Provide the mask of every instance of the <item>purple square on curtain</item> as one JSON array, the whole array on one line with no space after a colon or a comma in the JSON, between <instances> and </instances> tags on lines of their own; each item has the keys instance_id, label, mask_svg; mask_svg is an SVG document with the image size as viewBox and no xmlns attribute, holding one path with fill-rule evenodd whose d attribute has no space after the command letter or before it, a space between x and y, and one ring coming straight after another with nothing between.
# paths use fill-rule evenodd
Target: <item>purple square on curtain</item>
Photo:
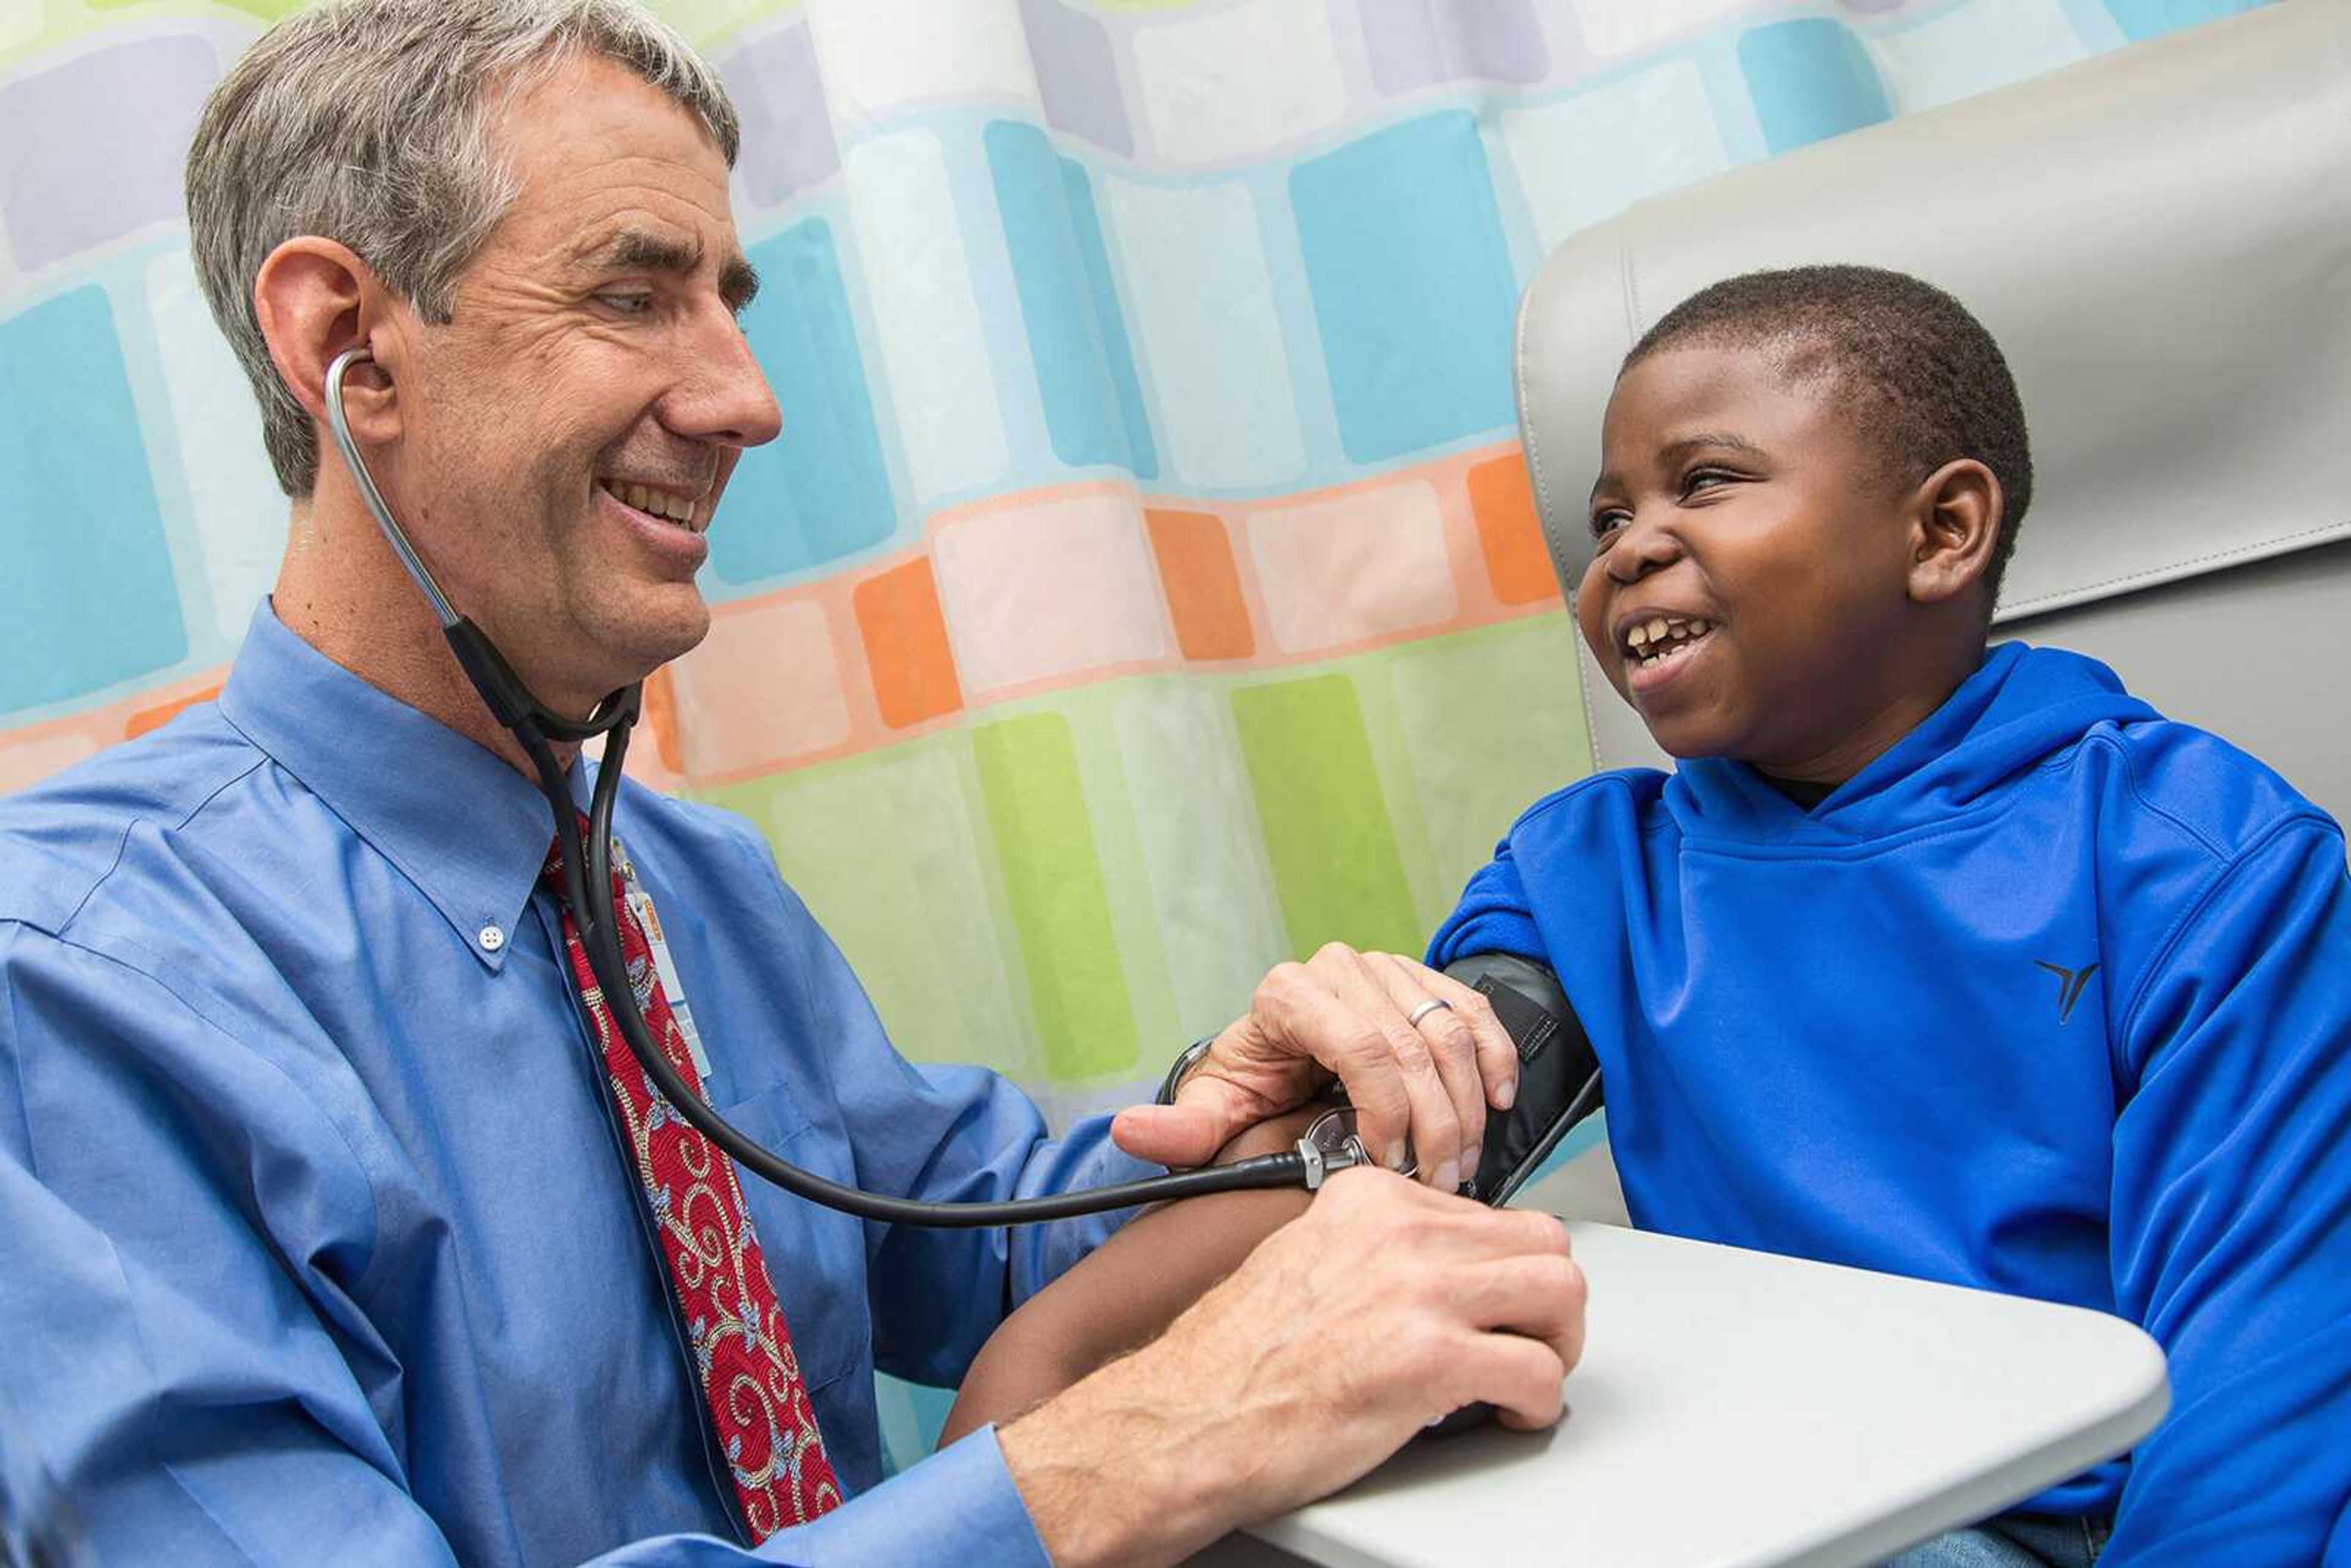
<instances>
[{"instance_id":1,"label":"purple square on curtain","mask_svg":"<svg viewBox=\"0 0 2351 1568\"><path fill-rule=\"evenodd\" d=\"M1120 92L1117 69L1107 31L1098 19L1055 0L1021 0L1020 11L1049 125L1126 156L1133 155L1133 135Z\"/></svg>"},{"instance_id":2,"label":"purple square on curtain","mask_svg":"<svg viewBox=\"0 0 2351 1568\"><path fill-rule=\"evenodd\" d=\"M0 160L0 214L5 214L9 247L18 267L29 272L152 224L178 219L183 214L183 162L203 100L221 68L212 45L196 37L149 37L101 49L0 87L0 147L27 152Z\"/></svg>"},{"instance_id":3,"label":"purple square on curtain","mask_svg":"<svg viewBox=\"0 0 2351 1568\"><path fill-rule=\"evenodd\" d=\"M1551 56L1531 0L1481 0L1475 5L1454 5L1445 0L1357 0L1364 39L1375 86L1384 94L1394 95L1465 78L1520 85L1541 81L1550 72Z\"/></svg>"},{"instance_id":4,"label":"purple square on curtain","mask_svg":"<svg viewBox=\"0 0 2351 1568\"><path fill-rule=\"evenodd\" d=\"M737 165L754 201L763 206L773 206L830 177L839 168L839 156L809 28L803 22L757 40L719 61L718 70L741 120L742 143Z\"/></svg>"}]
</instances>

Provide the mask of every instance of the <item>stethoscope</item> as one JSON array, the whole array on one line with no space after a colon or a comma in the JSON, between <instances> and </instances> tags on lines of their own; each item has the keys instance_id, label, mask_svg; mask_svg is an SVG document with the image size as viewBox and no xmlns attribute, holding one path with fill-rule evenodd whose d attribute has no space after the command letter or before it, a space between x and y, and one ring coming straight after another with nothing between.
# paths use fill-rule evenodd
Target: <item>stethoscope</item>
<instances>
[{"instance_id":1,"label":"stethoscope","mask_svg":"<svg viewBox=\"0 0 2351 1568\"><path fill-rule=\"evenodd\" d=\"M641 707L641 685L634 683L605 696L584 720L569 719L540 704L480 629L455 610L391 512L349 428L341 392L348 367L372 359L366 346L356 346L336 356L325 372L326 413L333 438L369 511L406 571L431 604L457 662L498 723L512 733L531 759L552 812L564 885L591 969L629 1050L674 1110L745 1168L794 1195L864 1219L943 1228L990 1227L1049 1221L1217 1192L1275 1187L1317 1188L1329 1174L1369 1161L1349 1107L1340 1107L1320 1116L1292 1151L1207 1168L1048 1197L982 1202L935 1203L872 1194L794 1166L732 1125L696 1094L651 1037L628 977L613 891L611 818L630 737ZM574 801L549 743L579 743L605 737L584 842Z\"/></svg>"}]
</instances>

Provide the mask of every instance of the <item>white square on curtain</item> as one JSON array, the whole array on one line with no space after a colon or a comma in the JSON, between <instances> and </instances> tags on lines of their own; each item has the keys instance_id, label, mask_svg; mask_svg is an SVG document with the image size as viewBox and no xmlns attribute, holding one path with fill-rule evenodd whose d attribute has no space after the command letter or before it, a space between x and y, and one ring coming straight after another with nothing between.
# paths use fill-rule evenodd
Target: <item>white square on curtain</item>
<instances>
[{"instance_id":1,"label":"white square on curtain","mask_svg":"<svg viewBox=\"0 0 2351 1568\"><path fill-rule=\"evenodd\" d=\"M1149 185L1105 175L1102 183L1173 474L1185 484L1210 490L1281 486L1296 480L1304 465L1303 438L1257 213L1248 188L1231 183L1173 188Z\"/></svg>"},{"instance_id":2,"label":"white square on curtain","mask_svg":"<svg viewBox=\"0 0 2351 1568\"><path fill-rule=\"evenodd\" d=\"M1093 670L1165 658L1172 649L1155 561L1138 507L1130 496L1095 495L997 507L939 526L933 545L934 568L957 667L972 696Z\"/></svg>"},{"instance_id":3,"label":"white square on curtain","mask_svg":"<svg viewBox=\"0 0 2351 1568\"><path fill-rule=\"evenodd\" d=\"M831 625L823 603L799 597L723 608L715 615L706 641L674 667L684 770L691 776L728 775L775 765L836 747L850 737L850 721Z\"/></svg>"},{"instance_id":4,"label":"white square on curtain","mask_svg":"<svg viewBox=\"0 0 2351 1568\"><path fill-rule=\"evenodd\" d=\"M1134 33L1132 52L1155 151L1165 162L1182 164L1248 158L1336 122L1345 109L1345 89L1325 4L1284 0L1246 0L1218 10L1144 23Z\"/></svg>"},{"instance_id":5,"label":"white square on curtain","mask_svg":"<svg viewBox=\"0 0 2351 1568\"><path fill-rule=\"evenodd\" d=\"M149 263L144 280L182 465L215 626L228 646L241 642L255 607L274 581L287 539L288 507L276 482L263 443L258 405L237 361L204 305L187 251L174 247Z\"/></svg>"},{"instance_id":6,"label":"white square on curtain","mask_svg":"<svg viewBox=\"0 0 2351 1568\"><path fill-rule=\"evenodd\" d=\"M1884 75L1894 105L1898 112L1916 112L2058 68L2087 57L2089 52L2059 0L1976 0L1914 25L1865 35L1869 49Z\"/></svg>"},{"instance_id":7,"label":"white square on curtain","mask_svg":"<svg viewBox=\"0 0 2351 1568\"><path fill-rule=\"evenodd\" d=\"M1423 479L1325 495L1312 501L1261 509L1248 516L1245 527L1274 637L1285 653L1303 653L1443 624L1457 613L1458 602L1435 488Z\"/></svg>"},{"instance_id":8,"label":"white square on curtain","mask_svg":"<svg viewBox=\"0 0 2351 1568\"><path fill-rule=\"evenodd\" d=\"M996 384L941 142L928 131L907 131L861 142L849 151L843 162L851 214L888 380L888 397L904 441L910 474L919 500L996 479L1008 465L1008 444Z\"/></svg>"},{"instance_id":9,"label":"white square on curtain","mask_svg":"<svg viewBox=\"0 0 2351 1568\"><path fill-rule=\"evenodd\" d=\"M1269 968L1289 956L1259 827L1243 771L1229 707L1220 692L1173 681L1142 683L1118 700L1112 718L1181 1029L1186 1038L1223 1027Z\"/></svg>"},{"instance_id":10,"label":"white square on curtain","mask_svg":"<svg viewBox=\"0 0 2351 1568\"><path fill-rule=\"evenodd\" d=\"M1595 54L1611 57L1634 53L1728 14L1755 5L1756 0L1574 0L1574 14L1583 42Z\"/></svg>"},{"instance_id":11,"label":"white square on curtain","mask_svg":"<svg viewBox=\"0 0 2351 1568\"><path fill-rule=\"evenodd\" d=\"M1013 99L1034 108L1030 118L1043 118L1038 86L1016 0L813 0L809 11L824 84L836 123L845 127L883 116L902 107L943 99Z\"/></svg>"},{"instance_id":12,"label":"white square on curtain","mask_svg":"<svg viewBox=\"0 0 2351 1568\"><path fill-rule=\"evenodd\" d=\"M1499 117L1501 139L1521 186L1542 247L1547 252L1581 228L1606 220L1640 198L1679 187L1729 166L1704 81L1698 67L1686 60L1675 60L1543 106L1506 111Z\"/></svg>"}]
</instances>

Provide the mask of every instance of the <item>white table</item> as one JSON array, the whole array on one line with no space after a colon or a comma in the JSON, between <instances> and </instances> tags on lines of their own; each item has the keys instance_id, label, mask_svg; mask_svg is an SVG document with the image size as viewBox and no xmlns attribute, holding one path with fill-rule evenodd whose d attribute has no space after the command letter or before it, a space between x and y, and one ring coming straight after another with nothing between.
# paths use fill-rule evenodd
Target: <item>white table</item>
<instances>
[{"instance_id":1,"label":"white table","mask_svg":"<svg viewBox=\"0 0 2351 1568\"><path fill-rule=\"evenodd\" d=\"M1551 1433L1529 1436L1489 1427L1448 1439L1419 1442L1344 1492L1251 1531L1265 1546L1234 1536L1193 1561L1234 1568L1300 1559L1331 1568L1441 1568L1531 1564L1633 1568L1858 1568L1941 1531L1998 1511L2132 1445L2159 1420L2169 1401L2160 1350L2133 1324L2084 1311L1572 1220L1573 1245L1592 1285L1587 1354L1567 1384L1568 1417Z\"/></svg>"}]
</instances>

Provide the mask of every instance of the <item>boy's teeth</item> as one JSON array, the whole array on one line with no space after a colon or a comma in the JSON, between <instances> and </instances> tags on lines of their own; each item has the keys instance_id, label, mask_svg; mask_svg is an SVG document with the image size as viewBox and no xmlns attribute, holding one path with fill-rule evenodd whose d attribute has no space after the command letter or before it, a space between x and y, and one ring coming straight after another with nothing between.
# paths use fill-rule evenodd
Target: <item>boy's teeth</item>
<instances>
[{"instance_id":1,"label":"boy's teeth","mask_svg":"<svg viewBox=\"0 0 2351 1568\"><path fill-rule=\"evenodd\" d=\"M1673 656L1693 645L1712 632L1712 622L1702 620L1667 622L1660 618L1632 628L1625 635L1632 661L1643 664L1651 664Z\"/></svg>"}]
</instances>

